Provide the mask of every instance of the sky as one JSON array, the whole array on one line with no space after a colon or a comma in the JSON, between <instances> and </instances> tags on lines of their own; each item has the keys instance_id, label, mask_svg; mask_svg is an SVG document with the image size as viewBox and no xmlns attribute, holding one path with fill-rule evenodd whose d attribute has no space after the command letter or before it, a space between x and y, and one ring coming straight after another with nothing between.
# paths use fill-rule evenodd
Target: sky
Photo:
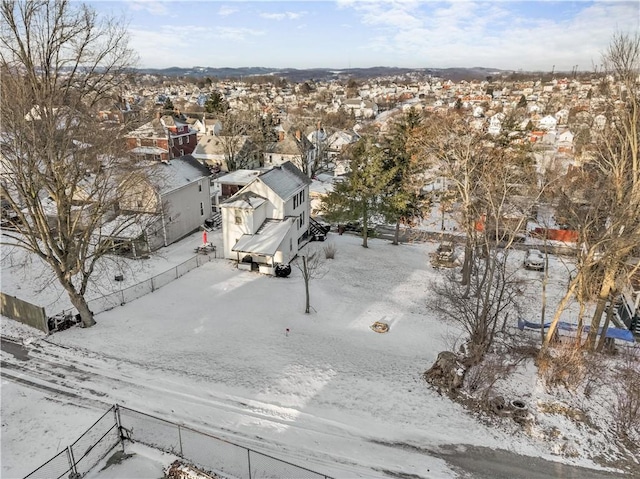
<instances>
[{"instance_id":1,"label":"sky","mask_svg":"<svg viewBox=\"0 0 640 479\"><path fill-rule=\"evenodd\" d=\"M560 395L567 405L586 411L603 432L590 431L544 405L558 403L537 381L532 359L521 363L507 380L497 383L493 392L506 398L523 400L536 417L528 435L510 418L490 426L426 385L420 375L433 364L439 352L461 343L461 329L428 307L431 282L441 279L445 271L431 267L430 259L438 244L430 242L392 246L388 240L370 239L366 250L360 237L330 232L326 243L309 243L306 253L331 243L337 248L335 258L326 261L310 284L312 314L304 315L304 282L295 266L287 279L237 269L233 262L217 258L191 271L153 293L97 315L94 328L72 328L49 336L5 318L0 318L3 336L18 338L28 350L27 361L0 350L2 361L1 396L2 434L0 475L4 478L22 477L73 442L114 403L179 423L338 478L411 477L442 479L460 477L449 463L431 453L448 445L464 455L466 445L483 446L592 468L591 458L611 453L618 446L609 439L613 394L608 387L596 387L589 398L576 394ZM37 258L26 269L18 257L6 262L6 255L21 255L2 249L2 290L38 304L49 304L62 293L54 281L41 288ZM203 238L197 232L144 261L130 261L124 280L128 284L143 280L191 257ZM522 269L523 251L513 251L507 259L523 281L523 317L538 319L543 273ZM549 257L548 309L552 312L565 291L571 261L562 256ZM438 230L440 217L437 204L422 227ZM153 474L90 475L96 479L132 477L158 478ZM389 324L389 332L380 335L370 328L376 320ZM547 477L585 477L555 468ZM185 455L203 458L203 449L185 447ZM222 234L219 229L208 237L221 250ZM573 301L566 312L566 318L575 318L578 308ZM502 477L519 477L508 463ZM567 447L578 452L576 457L561 456ZM530 468L532 461L510 456ZM227 454L225 464L230 467L235 455ZM94 279L107 283L112 273ZM30 382L44 386L40 389L29 387ZM536 342L540 333L530 332Z\"/></svg>"},{"instance_id":2,"label":"sky","mask_svg":"<svg viewBox=\"0 0 640 479\"><path fill-rule=\"evenodd\" d=\"M212 1L115 0L90 2L100 14L123 16L128 20L132 47L138 52L140 67L153 68L206 66L212 67L332 68L339 69L379 66L417 68L482 67L510 70L563 71L590 71L600 64L601 55L615 31L634 32L640 30L640 1L466 1L441 2L416 0L398 1L371 0L301 1Z\"/></svg>"}]
</instances>

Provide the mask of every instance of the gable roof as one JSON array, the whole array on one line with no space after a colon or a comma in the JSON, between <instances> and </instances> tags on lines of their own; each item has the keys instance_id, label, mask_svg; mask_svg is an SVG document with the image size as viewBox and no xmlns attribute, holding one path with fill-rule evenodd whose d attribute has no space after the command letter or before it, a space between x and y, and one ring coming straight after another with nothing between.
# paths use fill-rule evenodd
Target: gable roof
<instances>
[{"instance_id":1,"label":"gable roof","mask_svg":"<svg viewBox=\"0 0 640 479\"><path fill-rule=\"evenodd\" d=\"M164 194L189 184L201 178L210 176L210 171L189 154L181 157L172 159L168 162L154 162L153 166L156 171L152 174L153 182L156 186L160 194Z\"/></svg>"},{"instance_id":2,"label":"gable roof","mask_svg":"<svg viewBox=\"0 0 640 479\"><path fill-rule=\"evenodd\" d=\"M273 168L261 174L258 178L260 180L283 200L288 200L303 187L310 184L311 180L307 177L291 162L287 161L281 165Z\"/></svg>"}]
</instances>

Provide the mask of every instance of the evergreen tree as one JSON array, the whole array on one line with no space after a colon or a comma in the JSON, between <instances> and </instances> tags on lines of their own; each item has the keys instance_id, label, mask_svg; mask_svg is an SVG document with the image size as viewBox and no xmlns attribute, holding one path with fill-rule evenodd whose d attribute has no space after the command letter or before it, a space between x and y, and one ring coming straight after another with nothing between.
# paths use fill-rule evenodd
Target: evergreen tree
<instances>
[{"instance_id":1,"label":"evergreen tree","mask_svg":"<svg viewBox=\"0 0 640 479\"><path fill-rule=\"evenodd\" d=\"M163 109L166 111L174 111L174 105L169 97L167 97L163 105Z\"/></svg>"},{"instance_id":2,"label":"evergreen tree","mask_svg":"<svg viewBox=\"0 0 640 479\"><path fill-rule=\"evenodd\" d=\"M350 158L349 164L350 172L345 182L335 184L335 189L325 197L322 207L323 214L327 220L334 222L362 221L363 247L368 247L368 227L374 217L384 211L384 198L390 181L396 174L396 168L385 168L384 161L384 154L381 148L375 144L371 137L362 137L349 152Z\"/></svg>"},{"instance_id":3,"label":"evergreen tree","mask_svg":"<svg viewBox=\"0 0 640 479\"><path fill-rule=\"evenodd\" d=\"M521 95L521 96L517 105L518 108L526 108L527 104L527 101L525 95Z\"/></svg>"},{"instance_id":4,"label":"evergreen tree","mask_svg":"<svg viewBox=\"0 0 640 479\"><path fill-rule=\"evenodd\" d=\"M396 227L393 244L398 244L400 224L411 225L416 218L422 218L422 211L426 201L420 195L420 184L417 180L417 173L425 171L417 163L408 150L408 141L412 132L421 122L421 115L413 108L396 120L391 129L391 133L383 140L383 147L385 155L384 162L384 170L393 170L396 174L390 179L384 200L382 213L388 223L395 223Z\"/></svg>"},{"instance_id":5,"label":"evergreen tree","mask_svg":"<svg viewBox=\"0 0 640 479\"><path fill-rule=\"evenodd\" d=\"M215 91L208 97L206 101L204 106L206 113L220 113L225 112L228 108L226 102L222 96L219 92Z\"/></svg>"}]
</instances>

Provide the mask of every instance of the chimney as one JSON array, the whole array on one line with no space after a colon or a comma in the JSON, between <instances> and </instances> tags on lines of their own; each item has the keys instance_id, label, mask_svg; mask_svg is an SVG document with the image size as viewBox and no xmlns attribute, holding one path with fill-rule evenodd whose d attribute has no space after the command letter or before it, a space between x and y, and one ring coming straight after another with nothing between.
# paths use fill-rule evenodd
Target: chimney
<instances>
[{"instance_id":1,"label":"chimney","mask_svg":"<svg viewBox=\"0 0 640 479\"><path fill-rule=\"evenodd\" d=\"M284 139L284 131L279 131L278 134L278 141L283 141Z\"/></svg>"},{"instance_id":2,"label":"chimney","mask_svg":"<svg viewBox=\"0 0 640 479\"><path fill-rule=\"evenodd\" d=\"M295 133L296 138L299 142L301 139L301 132L298 128Z\"/></svg>"}]
</instances>

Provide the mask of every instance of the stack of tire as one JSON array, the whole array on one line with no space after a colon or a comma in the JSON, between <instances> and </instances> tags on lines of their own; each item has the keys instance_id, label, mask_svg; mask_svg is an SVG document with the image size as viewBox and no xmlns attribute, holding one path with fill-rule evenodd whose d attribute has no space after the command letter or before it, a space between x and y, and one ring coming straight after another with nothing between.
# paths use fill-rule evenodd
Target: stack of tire
<instances>
[{"instance_id":1,"label":"stack of tire","mask_svg":"<svg viewBox=\"0 0 640 479\"><path fill-rule=\"evenodd\" d=\"M276 277L287 277L290 275L291 271L291 266L288 264L277 264L275 268L275 273Z\"/></svg>"}]
</instances>

